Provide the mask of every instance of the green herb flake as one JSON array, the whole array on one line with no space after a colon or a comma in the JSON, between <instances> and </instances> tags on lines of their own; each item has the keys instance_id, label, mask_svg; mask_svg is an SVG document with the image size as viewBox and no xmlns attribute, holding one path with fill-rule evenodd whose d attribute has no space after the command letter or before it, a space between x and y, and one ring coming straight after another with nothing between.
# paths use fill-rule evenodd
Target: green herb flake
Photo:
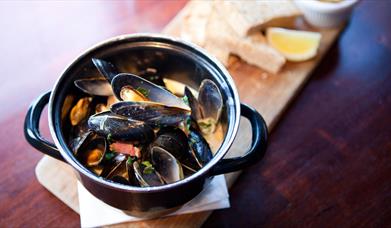
<instances>
[{"instance_id":1,"label":"green herb flake","mask_svg":"<svg viewBox=\"0 0 391 228\"><path fill-rule=\"evenodd\" d=\"M141 163L143 164L142 165L146 166L145 167L143 170L143 173L146 174L150 174L154 172L154 168L150 162L149 161L145 161Z\"/></svg>"},{"instance_id":2,"label":"green herb flake","mask_svg":"<svg viewBox=\"0 0 391 228\"><path fill-rule=\"evenodd\" d=\"M212 126L212 123L208 122L210 123L204 122L200 122L198 123L201 128L208 128Z\"/></svg>"},{"instance_id":3,"label":"green herb flake","mask_svg":"<svg viewBox=\"0 0 391 228\"><path fill-rule=\"evenodd\" d=\"M129 156L127 160L127 163L130 165L132 165L135 160L136 162L137 158L138 157Z\"/></svg>"},{"instance_id":4,"label":"green herb flake","mask_svg":"<svg viewBox=\"0 0 391 228\"><path fill-rule=\"evenodd\" d=\"M152 167L145 167L143 171L144 174L152 174L154 172L154 168Z\"/></svg>"},{"instance_id":5,"label":"green herb flake","mask_svg":"<svg viewBox=\"0 0 391 228\"><path fill-rule=\"evenodd\" d=\"M146 97L148 97L149 93L149 90L146 89L141 87L138 87L136 90L140 93Z\"/></svg>"},{"instance_id":6,"label":"green herb flake","mask_svg":"<svg viewBox=\"0 0 391 228\"><path fill-rule=\"evenodd\" d=\"M189 106L189 100L187 96L186 95L182 97L183 102L187 105Z\"/></svg>"},{"instance_id":7,"label":"green herb flake","mask_svg":"<svg viewBox=\"0 0 391 228\"><path fill-rule=\"evenodd\" d=\"M105 160L110 160L116 155L112 152L107 151L105 154Z\"/></svg>"},{"instance_id":8,"label":"green herb flake","mask_svg":"<svg viewBox=\"0 0 391 228\"><path fill-rule=\"evenodd\" d=\"M110 132L107 136L107 140L110 142L112 142L113 141L112 136L112 135Z\"/></svg>"},{"instance_id":9,"label":"green herb flake","mask_svg":"<svg viewBox=\"0 0 391 228\"><path fill-rule=\"evenodd\" d=\"M152 167L152 164L148 161L143 161L142 164L143 165L147 167Z\"/></svg>"}]
</instances>

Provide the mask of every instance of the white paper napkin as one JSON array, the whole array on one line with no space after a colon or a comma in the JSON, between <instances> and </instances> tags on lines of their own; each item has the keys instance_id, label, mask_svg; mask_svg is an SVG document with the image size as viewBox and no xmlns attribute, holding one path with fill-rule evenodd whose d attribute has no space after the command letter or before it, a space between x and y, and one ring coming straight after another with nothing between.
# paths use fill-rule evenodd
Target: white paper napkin
<instances>
[{"instance_id":1,"label":"white paper napkin","mask_svg":"<svg viewBox=\"0 0 391 228\"><path fill-rule=\"evenodd\" d=\"M133 217L126 214L121 211L106 204L95 197L90 193L78 182L79 205L80 211L81 227L95 227L126 222L137 221L144 220L139 218ZM220 175L214 177L210 184L196 197L177 211L169 215L175 215L189 213L226 208L230 207L228 192L224 175Z\"/></svg>"}]
</instances>

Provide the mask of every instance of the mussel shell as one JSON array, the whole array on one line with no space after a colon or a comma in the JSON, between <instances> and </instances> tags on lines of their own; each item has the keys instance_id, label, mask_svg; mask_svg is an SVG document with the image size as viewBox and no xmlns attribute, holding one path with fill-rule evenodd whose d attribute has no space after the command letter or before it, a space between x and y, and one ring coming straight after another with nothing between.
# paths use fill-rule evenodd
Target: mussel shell
<instances>
[{"instance_id":1,"label":"mussel shell","mask_svg":"<svg viewBox=\"0 0 391 228\"><path fill-rule=\"evenodd\" d=\"M128 185L136 186L140 186L138 181L136 178L133 167L133 164L128 162L127 156L126 159L122 160L119 164L106 178L115 182Z\"/></svg>"},{"instance_id":2,"label":"mussel shell","mask_svg":"<svg viewBox=\"0 0 391 228\"><path fill-rule=\"evenodd\" d=\"M213 155L208 143L207 142L199 132L191 128L188 135L189 145L192 150L194 154L194 156L201 167L202 167L208 163L213 157Z\"/></svg>"},{"instance_id":3,"label":"mussel shell","mask_svg":"<svg viewBox=\"0 0 391 228\"><path fill-rule=\"evenodd\" d=\"M90 116L88 123L89 128L93 131L102 136L107 137L110 135L111 139L124 141L146 143L152 141L154 138L154 132L152 128L143 122L127 118L114 114L109 111L107 111Z\"/></svg>"},{"instance_id":4,"label":"mussel shell","mask_svg":"<svg viewBox=\"0 0 391 228\"><path fill-rule=\"evenodd\" d=\"M154 167L164 181L167 184L176 182L184 178L182 167L180 163L178 161L174 156L164 149L160 147L155 146L151 148L151 153L152 163Z\"/></svg>"},{"instance_id":5,"label":"mussel shell","mask_svg":"<svg viewBox=\"0 0 391 228\"><path fill-rule=\"evenodd\" d=\"M118 165L114 167L114 168L106 177L107 179L111 179L116 176L120 176L128 180L128 173L126 167L126 157L125 159L118 163Z\"/></svg>"},{"instance_id":6,"label":"mussel shell","mask_svg":"<svg viewBox=\"0 0 391 228\"><path fill-rule=\"evenodd\" d=\"M114 77L119 73L115 66L111 63L102 59L92 58L92 61L93 63L101 74L106 78L109 83L111 83Z\"/></svg>"},{"instance_id":7,"label":"mussel shell","mask_svg":"<svg viewBox=\"0 0 391 228\"><path fill-rule=\"evenodd\" d=\"M116 114L127 117L132 119L146 122L151 125L159 127L173 125L177 125L185 119L189 115L189 111L180 108L168 106L159 103L149 102L142 102L124 101L116 103L111 106L111 111Z\"/></svg>"},{"instance_id":8,"label":"mussel shell","mask_svg":"<svg viewBox=\"0 0 391 228\"><path fill-rule=\"evenodd\" d=\"M77 131L78 135L70 141L70 146L74 155L78 155L77 154L79 150L79 149L87 139L90 140L90 137L93 137L93 133L90 131L86 131L86 132L79 130L81 131Z\"/></svg>"},{"instance_id":9,"label":"mussel shell","mask_svg":"<svg viewBox=\"0 0 391 228\"><path fill-rule=\"evenodd\" d=\"M130 185L135 186L140 186L140 184L137 178L136 177L135 170L134 172L133 163L136 161L130 162L129 163L129 159L126 163L126 167L128 174L128 178Z\"/></svg>"},{"instance_id":10,"label":"mussel shell","mask_svg":"<svg viewBox=\"0 0 391 228\"><path fill-rule=\"evenodd\" d=\"M97 136L93 134L89 134L87 138L83 141L83 143L79 148L77 152L76 156L81 163L87 167L95 166L99 164L103 159L107 150L108 150L108 144L105 138L100 136ZM90 153L99 153L97 154L92 154ZM96 157L95 159L93 158Z\"/></svg>"},{"instance_id":11,"label":"mussel shell","mask_svg":"<svg viewBox=\"0 0 391 228\"><path fill-rule=\"evenodd\" d=\"M163 180L157 172L155 171L149 174L145 174L143 171L142 166L138 161L136 161L133 163L133 167L136 179L137 179L141 187L158 186L165 184Z\"/></svg>"},{"instance_id":12,"label":"mussel shell","mask_svg":"<svg viewBox=\"0 0 391 228\"><path fill-rule=\"evenodd\" d=\"M115 173L117 168L125 161L126 161L126 156L122 154L116 154L112 159L108 160L103 160L102 163L104 166L103 170L101 174L102 177L108 178L112 177Z\"/></svg>"},{"instance_id":13,"label":"mussel shell","mask_svg":"<svg viewBox=\"0 0 391 228\"><path fill-rule=\"evenodd\" d=\"M202 115L200 105L198 101L188 87L186 85L184 92L188 100L189 105L191 109L191 115L194 120L197 120L202 119Z\"/></svg>"},{"instance_id":14,"label":"mussel shell","mask_svg":"<svg viewBox=\"0 0 391 228\"><path fill-rule=\"evenodd\" d=\"M198 163L194 155L190 149L188 143L188 139L186 135L183 131L178 128L167 127L162 129L157 133L157 137L151 145L151 147L159 147L167 151L173 155L177 159L178 159L181 164L188 169L190 168L193 171L197 171L202 167Z\"/></svg>"},{"instance_id":15,"label":"mussel shell","mask_svg":"<svg viewBox=\"0 0 391 228\"><path fill-rule=\"evenodd\" d=\"M111 82L114 94L119 99L121 99L120 94L121 89L125 86L130 86L135 90L141 92L149 101L163 104L167 106L171 106L181 108L185 110L189 110L189 107L185 104L183 100L173 94L165 89L151 82L133 74L127 73L121 73L116 76Z\"/></svg>"},{"instance_id":16,"label":"mussel shell","mask_svg":"<svg viewBox=\"0 0 391 228\"><path fill-rule=\"evenodd\" d=\"M198 101L200 105L202 113L202 118L212 118L217 121L219 120L221 113L223 105L222 95L221 95L220 91L217 86L212 80L208 79L204 79L201 83L200 89L199 90ZM198 120L200 119L195 119Z\"/></svg>"},{"instance_id":17,"label":"mussel shell","mask_svg":"<svg viewBox=\"0 0 391 228\"><path fill-rule=\"evenodd\" d=\"M79 79L74 81L75 86L77 87L84 92L91 95L102 96L109 96L113 95L113 90L112 92L111 84L104 78L86 78L82 79Z\"/></svg>"}]
</instances>

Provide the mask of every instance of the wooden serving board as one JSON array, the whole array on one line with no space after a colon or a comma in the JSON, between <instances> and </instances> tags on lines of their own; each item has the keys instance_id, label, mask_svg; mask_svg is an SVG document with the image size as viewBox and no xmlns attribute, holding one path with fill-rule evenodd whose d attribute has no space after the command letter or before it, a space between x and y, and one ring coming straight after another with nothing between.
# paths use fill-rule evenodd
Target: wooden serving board
<instances>
[{"instance_id":1,"label":"wooden serving board","mask_svg":"<svg viewBox=\"0 0 391 228\"><path fill-rule=\"evenodd\" d=\"M260 69L249 65L237 59L231 63L228 69L232 76L238 89L241 101L250 105L258 110L265 119L270 131L275 125L278 120L289 103L295 96L307 80L313 70L317 65L336 39L343 27L335 29L320 30L322 37L319 51L317 57L312 60L300 63L287 63L283 68L281 72L276 75L271 75ZM45 155L36 168L36 175L40 183L71 208L79 213L78 195L77 192L76 178L71 167ZM168 227L197 227L201 226L211 213L211 211L181 215L145 221L122 224L111 226L114 227L134 227L138 226L147 227L163 226ZM247 121L241 121L240 130L227 157L240 156L244 152L243 148L247 148L251 139L251 130ZM195 2L189 2L182 10L169 24L163 32L170 31L170 35L175 35L183 20L189 13L194 6ZM229 188L239 176L239 172L225 175Z\"/></svg>"}]
</instances>

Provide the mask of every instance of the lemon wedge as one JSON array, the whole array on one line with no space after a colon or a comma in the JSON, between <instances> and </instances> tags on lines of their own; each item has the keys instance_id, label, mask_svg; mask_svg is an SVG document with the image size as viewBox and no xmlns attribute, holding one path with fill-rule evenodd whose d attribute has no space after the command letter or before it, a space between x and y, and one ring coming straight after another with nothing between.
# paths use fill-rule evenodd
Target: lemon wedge
<instances>
[{"instance_id":1,"label":"lemon wedge","mask_svg":"<svg viewBox=\"0 0 391 228\"><path fill-rule=\"evenodd\" d=\"M286 57L287 60L296 62L303 61L313 58L316 54L318 49L321 37L320 33L304 31L292 30L280 28L268 28L266 32L267 41L268 41L270 45Z\"/></svg>"}]
</instances>

